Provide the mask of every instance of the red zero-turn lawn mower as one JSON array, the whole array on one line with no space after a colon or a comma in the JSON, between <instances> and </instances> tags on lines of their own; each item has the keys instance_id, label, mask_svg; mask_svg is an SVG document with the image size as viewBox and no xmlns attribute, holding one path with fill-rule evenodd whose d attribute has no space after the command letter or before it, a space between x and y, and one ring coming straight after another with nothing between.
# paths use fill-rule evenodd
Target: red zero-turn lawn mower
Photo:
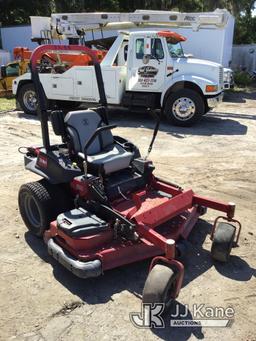
<instances>
[{"instance_id":1,"label":"red zero-turn lawn mower","mask_svg":"<svg viewBox=\"0 0 256 341\"><path fill-rule=\"evenodd\" d=\"M45 45L37 47L31 58L31 73L38 99L38 112L41 122L43 147L28 147L25 156L25 168L41 176L42 180L22 185L19 192L19 207L21 215L28 229L36 236L43 237L51 256L78 277L85 278L100 276L107 270L144 259L153 258L143 292L143 303L168 303L177 297L182 285L184 270L183 264L176 259L185 242L200 216L209 208L225 213L217 218L213 226L211 235L212 243L211 254L216 261L227 262L232 247L237 244L241 228L240 223L234 219L235 204L220 202L196 195L191 189L185 190L176 185L160 179L153 175L154 168L152 162L142 158L135 145L121 137L112 135L111 130L116 126L108 124L107 113L107 105L100 65L89 48L81 46L65 46ZM36 62L46 52L67 51L76 51L89 55L93 59L101 106L95 109L71 111L65 115L62 111L47 111L45 94L39 78ZM50 118L54 133L62 138L62 144L50 144L48 128L48 115ZM157 133L155 128L153 139Z\"/></svg>"}]
</instances>

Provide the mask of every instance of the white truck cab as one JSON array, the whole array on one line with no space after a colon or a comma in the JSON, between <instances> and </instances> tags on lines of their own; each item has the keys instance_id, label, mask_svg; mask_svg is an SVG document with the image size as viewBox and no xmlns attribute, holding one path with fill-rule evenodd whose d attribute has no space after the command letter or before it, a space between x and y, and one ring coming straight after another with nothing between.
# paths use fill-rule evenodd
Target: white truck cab
<instances>
[{"instance_id":1,"label":"white truck cab","mask_svg":"<svg viewBox=\"0 0 256 341\"><path fill-rule=\"evenodd\" d=\"M222 100L223 84L223 67L219 64L209 61L185 57L182 48L182 43L186 38L171 31L148 30L146 31L120 32L113 44L102 61L101 65L106 94L109 105L133 108L148 108L161 109L168 120L173 124L183 126L188 126L192 124ZM54 66L50 72L40 74L40 80L48 100L66 102L86 103L90 105L99 101L99 96L96 84L96 80L93 66L72 66L62 73L56 73ZM34 114L36 110L36 99L33 95L33 86L30 73L26 73L16 79L13 83L13 92L24 110Z\"/></svg>"}]
</instances>

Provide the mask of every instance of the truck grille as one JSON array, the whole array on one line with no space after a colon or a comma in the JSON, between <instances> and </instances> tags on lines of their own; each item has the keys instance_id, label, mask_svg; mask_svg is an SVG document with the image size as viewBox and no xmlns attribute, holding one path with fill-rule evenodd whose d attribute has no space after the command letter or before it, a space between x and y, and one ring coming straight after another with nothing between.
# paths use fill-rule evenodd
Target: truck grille
<instances>
[{"instance_id":1,"label":"truck grille","mask_svg":"<svg viewBox=\"0 0 256 341\"><path fill-rule=\"evenodd\" d=\"M220 67L219 72L219 83L222 84L223 82L223 67Z\"/></svg>"}]
</instances>

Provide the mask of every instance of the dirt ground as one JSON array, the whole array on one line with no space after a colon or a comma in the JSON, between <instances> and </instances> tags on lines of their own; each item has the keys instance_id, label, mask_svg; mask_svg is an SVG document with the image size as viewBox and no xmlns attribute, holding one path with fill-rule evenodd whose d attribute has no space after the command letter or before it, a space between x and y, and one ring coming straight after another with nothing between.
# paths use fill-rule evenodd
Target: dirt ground
<instances>
[{"instance_id":1,"label":"dirt ground","mask_svg":"<svg viewBox=\"0 0 256 341\"><path fill-rule=\"evenodd\" d=\"M235 320L231 328L170 328L170 310L165 317L165 329L139 329L133 326L129 319L129 312L140 312L140 299L150 262L142 262L106 272L103 277L89 280L77 279L48 256L45 245L39 240L28 233L20 217L17 205L17 195L20 185L37 178L23 169L23 156L17 152L17 147L40 144L40 127L38 121L21 113L0 114L0 164L1 168L0 189L1 228L0 233L0 340L119 340L165 340L180 341L201 339L210 340L256 340L255 318L256 314L256 285L255 276L256 258L255 254L256 240L255 220L256 204L256 92L248 94L242 93L229 95L225 103L219 106L215 112L207 115L196 125L190 128L181 128L169 126L166 122L162 123L151 157L156 167L156 174L186 188L192 187L195 192L225 201L234 201L237 205L236 216L243 224L239 247L232 250L232 256L228 265L213 264L209 252L211 245L209 237L210 227L218 213L210 210L197 225L190 238L191 245L184 260L185 268L185 277L182 289L176 304L183 310L189 304L190 314L188 318L192 317L191 307L195 304L217 307L233 307L235 311ZM115 113L111 113L111 121L120 125L115 132L135 142L145 154L152 135L154 124L145 114Z\"/></svg>"}]
</instances>

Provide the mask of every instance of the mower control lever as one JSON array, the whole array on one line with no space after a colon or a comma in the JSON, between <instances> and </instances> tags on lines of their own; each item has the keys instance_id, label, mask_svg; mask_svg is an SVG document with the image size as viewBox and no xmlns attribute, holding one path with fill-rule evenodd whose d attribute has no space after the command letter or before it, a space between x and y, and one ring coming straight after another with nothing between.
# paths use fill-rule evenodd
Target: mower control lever
<instances>
[{"instance_id":1,"label":"mower control lever","mask_svg":"<svg viewBox=\"0 0 256 341\"><path fill-rule=\"evenodd\" d=\"M102 131L109 130L113 129L117 127L117 125L105 125L96 129L95 131L88 140L85 145L84 150L84 160L87 161L87 150L88 148L92 143L95 139Z\"/></svg>"},{"instance_id":2,"label":"mower control lever","mask_svg":"<svg viewBox=\"0 0 256 341\"><path fill-rule=\"evenodd\" d=\"M99 184L95 183L93 183L89 185L89 189L90 193L95 200L100 202L101 203L107 204L108 203L108 199L104 191L100 188Z\"/></svg>"}]
</instances>

